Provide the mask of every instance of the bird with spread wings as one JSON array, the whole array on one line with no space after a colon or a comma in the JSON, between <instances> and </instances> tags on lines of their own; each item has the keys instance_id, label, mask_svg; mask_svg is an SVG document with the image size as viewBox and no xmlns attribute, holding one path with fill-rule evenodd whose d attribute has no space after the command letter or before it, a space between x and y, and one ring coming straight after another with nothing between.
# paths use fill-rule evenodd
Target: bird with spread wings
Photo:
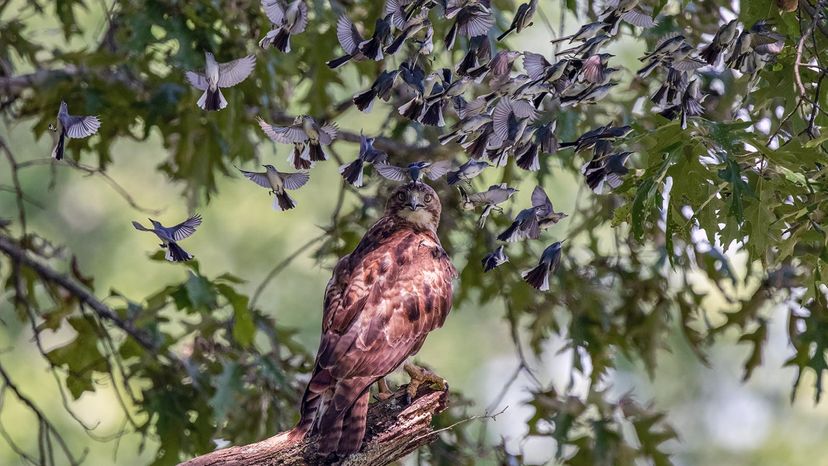
<instances>
[{"instance_id":1,"label":"bird with spread wings","mask_svg":"<svg viewBox=\"0 0 828 466\"><path fill-rule=\"evenodd\" d=\"M318 451L322 454L346 455L360 450L366 430L366 419L371 386L402 365L412 378L408 388L409 399L413 399L419 386L425 382L445 386L445 381L429 371L407 363L408 358L418 352L430 331L442 326L452 304L452 281L458 275L436 233L441 213L441 203L435 191L423 182L411 182L398 187L387 201L385 213L367 232L352 253L340 259L334 269L325 293L321 340L312 375L301 402L301 418L293 434L304 437L309 432L319 434Z\"/></svg>"}]
</instances>

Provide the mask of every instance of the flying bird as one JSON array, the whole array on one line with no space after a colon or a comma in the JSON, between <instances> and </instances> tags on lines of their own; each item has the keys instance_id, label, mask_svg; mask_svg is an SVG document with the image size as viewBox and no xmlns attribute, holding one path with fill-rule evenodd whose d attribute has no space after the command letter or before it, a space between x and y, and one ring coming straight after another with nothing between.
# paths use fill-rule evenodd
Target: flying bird
<instances>
[{"instance_id":1,"label":"flying bird","mask_svg":"<svg viewBox=\"0 0 828 466\"><path fill-rule=\"evenodd\" d=\"M510 27L499 36L498 36L497 41L501 41L506 37L513 32L520 33L524 29L532 25L532 20L537 8L538 0L530 0L530 1L519 6L516 12Z\"/></svg>"},{"instance_id":2,"label":"flying bird","mask_svg":"<svg viewBox=\"0 0 828 466\"><path fill-rule=\"evenodd\" d=\"M277 171L273 165L263 165L266 170L265 172L252 172L238 169L244 176L261 187L269 189L271 194L275 196L272 208L276 211L283 211L292 209L296 206L296 202L287 194L286 190L297 190L306 184L309 180L309 175L303 172L287 173Z\"/></svg>"},{"instance_id":3,"label":"flying bird","mask_svg":"<svg viewBox=\"0 0 828 466\"><path fill-rule=\"evenodd\" d=\"M397 188L387 202L384 214L366 233L353 252L339 260L325 291L321 339L312 374L301 401L299 423L291 434L293 438L302 438L309 433L319 435L318 448L322 456L334 453L340 457L359 451L363 442L371 386L403 364L412 379L407 391L409 400L413 400L419 386L425 382L446 388L445 380L405 361L421 348L429 332L442 326L452 305L452 282L457 273L436 233L441 213L441 203L435 191L424 183L408 183Z\"/></svg>"},{"instance_id":4,"label":"flying bird","mask_svg":"<svg viewBox=\"0 0 828 466\"><path fill-rule=\"evenodd\" d=\"M504 253L505 245L500 245L497 249L487 254L481 261L484 269L484 273L488 272L509 261L509 257Z\"/></svg>"},{"instance_id":5,"label":"flying bird","mask_svg":"<svg viewBox=\"0 0 828 466\"><path fill-rule=\"evenodd\" d=\"M380 175L392 181L405 182L407 178L416 183L420 182L424 177L434 181L446 175L451 169L451 163L448 159L443 161L433 162L420 161L409 164L407 167L399 167L388 164L379 164L374 167Z\"/></svg>"},{"instance_id":6,"label":"flying bird","mask_svg":"<svg viewBox=\"0 0 828 466\"><path fill-rule=\"evenodd\" d=\"M490 186L486 191L469 194L461 187L459 187L462 201L461 206L464 210L472 210L482 205L483 211L477 223L479 229L484 228L486 220L492 211L503 211L499 205L509 200L518 190L510 187L505 183Z\"/></svg>"},{"instance_id":7,"label":"flying bird","mask_svg":"<svg viewBox=\"0 0 828 466\"><path fill-rule=\"evenodd\" d=\"M313 118L307 115L302 115L295 118L293 124L283 127L272 125L258 117L258 121L261 128L270 139L283 144L305 144L308 151L302 153L300 157L310 162L323 161L329 159L322 147L331 144L335 138L338 131L335 124L327 124L321 125ZM296 166L295 155L292 159Z\"/></svg>"},{"instance_id":8,"label":"flying bird","mask_svg":"<svg viewBox=\"0 0 828 466\"><path fill-rule=\"evenodd\" d=\"M475 177L479 175L487 168L491 166L488 162L471 159L463 164L457 169L447 173L447 181L449 185L454 185L463 182L468 182Z\"/></svg>"},{"instance_id":9,"label":"flying bird","mask_svg":"<svg viewBox=\"0 0 828 466\"><path fill-rule=\"evenodd\" d=\"M606 191L618 188L623 182L623 176L627 174L629 170L625 165L632 152L625 151L607 155L596 161L591 161L584 169L584 175L588 186L597 194L602 194Z\"/></svg>"},{"instance_id":10,"label":"flying bird","mask_svg":"<svg viewBox=\"0 0 828 466\"><path fill-rule=\"evenodd\" d=\"M369 138L361 134L360 137L360 150L357 159L352 162L343 165L339 168L339 172L347 182L356 187L363 187L363 173L365 164L385 164L387 161L387 154L374 148L373 145L375 138Z\"/></svg>"},{"instance_id":11,"label":"flying bird","mask_svg":"<svg viewBox=\"0 0 828 466\"><path fill-rule=\"evenodd\" d=\"M382 71L370 88L353 96L353 101L355 105L359 110L367 113L371 111L375 98L379 97L386 101L391 98L391 92L395 82L400 74L400 70L393 70L391 71Z\"/></svg>"},{"instance_id":12,"label":"flying bird","mask_svg":"<svg viewBox=\"0 0 828 466\"><path fill-rule=\"evenodd\" d=\"M448 19L455 19L453 23L445 37L446 48L450 50L453 48L457 35L462 35L469 38L486 35L495 22L488 0L448 0L445 11L445 17Z\"/></svg>"},{"instance_id":13,"label":"flying bird","mask_svg":"<svg viewBox=\"0 0 828 466\"><path fill-rule=\"evenodd\" d=\"M152 225L152 228L147 228L135 221L131 221L134 228L140 231L151 232L155 234L161 241L160 247L166 249L165 259L172 262L182 262L190 260L194 257L178 245L178 242L191 236L202 222L201 216L196 214L179 224L172 227L165 227L159 222L153 219L148 219Z\"/></svg>"},{"instance_id":14,"label":"flying bird","mask_svg":"<svg viewBox=\"0 0 828 466\"><path fill-rule=\"evenodd\" d=\"M710 44L709 44L702 49L699 55L705 62L711 65L715 65L719 58L725 51L729 49L738 33L738 21L735 19L719 27Z\"/></svg>"},{"instance_id":15,"label":"flying bird","mask_svg":"<svg viewBox=\"0 0 828 466\"><path fill-rule=\"evenodd\" d=\"M254 69L256 61L255 56L251 55L225 63L218 63L212 53L205 51L205 70L204 74L188 70L185 75L191 86L200 91L204 91L197 104L201 108L208 111L217 111L226 107L228 103L221 92L221 88L233 87L248 78Z\"/></svg>"},{"instance_id":16,"label":"flying bird","mask_svg":"<svg viewBox=\"0 0 828 466\"><path fill-rule=\"evenodd\" d=\"M290 41L291 35L299 34L306 29L308 22L308 10L304 0L294 0L285 8L280 2L280 0L262 0L262 6L267 16L275 28L268 32L264 38L260 40L259 45L264 48L273 46L282 52L291 52Z\"/></svg>"},{"instance_id":17,"label":"flying bird","mask_svg":"<svg viewBox=\"0 0 828 466\"><path fill-rule=\"evenodd\" d=\"M391 34L393 13L376 20L374 32L368 40L364 39L348 16L343 15L338 19L336 33L339 42L342 48L346 53L341 57L328 61L327 65L332 69L336 69L351 60L363 60L368 59L376 61L383 60L383 48Z\"/></svg>"},{"instance_id":18,"label":"flying bird","mask_svg":"<svg viewBox=\"0 0 828 466\"><path fill-rule=\"evenodd\" d=\"M57 117L57 126L50 125L50 129L59 132L57 143L53 149L51 155L55 160L63 160L65 149L65 139L80 139L88 137L96 133L100 127L101 123L97 116L76 116L68 114L68 105L62 100Z\"/></svg>"},{"instance_id":19,"label":"flying bird","mask_svg":"<svg viewBox=\"0 0 828 466\"><path fill-rule=\"evenodd\" d=\"M568 216L567 214L555 211L552 204L544 190L540 186L536 186L532 193L531 198L532 206L519 212L512 224L497 237L498 241L513 242L529 239L536 239L540 237L541 230L546 229Z\"/></svg>"},{"instance_id":20,"label":"flying bird","mask_svg":"<svg viewBox=\"0 0 828 466\"><path fill-rule=\"evenodd\" d=\"M549 291L549 275L554 273L560 265L562 242L555 242L546 248L540 257L539 264L535 267L522 273L523 279L533 287L541 291Z\"/></svg>"}]
</instances>

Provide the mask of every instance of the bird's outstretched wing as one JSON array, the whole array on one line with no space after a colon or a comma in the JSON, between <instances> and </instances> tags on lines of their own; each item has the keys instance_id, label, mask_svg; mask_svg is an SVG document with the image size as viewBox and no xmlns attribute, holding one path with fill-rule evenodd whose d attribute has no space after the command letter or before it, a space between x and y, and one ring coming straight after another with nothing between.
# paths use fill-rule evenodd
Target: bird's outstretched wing
<instances>
[{"instance_id":1,"label":"bird's outstretched wing","mask_svg":"<svg viewBox=\"0 0 828 466\"><path fill-rule=\"evenodd\" d=\"M100 127L101 124L99 119L95 116L67 116L62 121L66 132L66 136L73 139L86 138L96 133Z\"/></svg>"},{"instance_id":2,"label":"bird's outstretched wing","mask_svg":"<svg viewBox=\"0 0 828 466\"><path fill-rule=\"evenodd\" d=\"M395 181L401 182L405 181L408 176L409 170L405 168L399 167L389 164L376 164L375 167L376 171L382 176L390 180Z\"/></svg>"},{"instance_id":3,"label":"bird's outstretched wing","mask_svg":"<svg viewBox=\"0 0 828 466\"><path fill-rule=\"evenodd\" d=\"M302 172L296 172L294 173L281 173L284 183L284 188L291 190L295 190L300 188L306 184L309 180L309 174Z\"/></svg>"},{"instance_id":4,"label":"bird's outstretched wing","mask_svg":"<svg viewBox=\"0 0 828 466\"><path fill-rule=\"evenodd\" d=\"M209 85L206 78L203 74L191 71L186 71L185 76L188 81L195 89L203 91L207 89Z\"/></svg>"},{"instance_id":5,"label":"bird's outstretched wing","mask_svg":"<svg viewBox=\"0 0 828 466\"><path fill-rule=\"evenodd\" d=\"M183 222L168 229L173 239L177 241L180 241L190 236L195 232L197 227L202 223L202 219L199 214L195 214Z\"/></svg>"},{"instance_id":6,"label":"bird's outstretched wing","mask_svg":"<svg viewBox=\"0 0 828 466\"><path fill-rule=\"evenodd\" d=\"M230 62L219 64L219 75L218 86L223 88L235 86L246 79L252 72L255 67L256 59L254 55L247 56Z\"/></svg>"},{"instance_id":7,"label":"bird's outstretched wing","mask_svg":"<svg viewBox=\"0 0 828 466\"><path fill-rule=\"evenodd\" d=\"M284 10L279 0L262 0L261 4L264 11L269 20L276 26L281 26L285 16Z\"/></svg>"},{"instance_id":8,"label":"bird's outstretched wing","mask_svg":"<svg viewBox=\"0 0 828 466\"><path fill-rule=\"evenodd\" d=\"M285 144L299 143L307 141L308 137L302 128L298 126L290 126L282 127L269 124L262 119L258 118L259 125L269 138L277 142Z\"/></svg>"},{"instance_id":9,"label":"bird's outstretched wing","mask_svg":"<svg viewBox=\"0 0 828 466\"><path fill-rule=\"evenodd\" d=\"M297 20L291 28L290 31L291 34L298 34L305 31L308 23L308 11L307 6L303 0L294 0L295 3L298 3L298 7L300 12Z\"/></svg>"},{"instance_id":10,"label":"bird's outstretched wing","mask_svg":"<svg viewBox=\"0 0 828 466\"><path fill-rule=\"evenodd\" d=\"M451 170L452 166L452 162L448 160L444 160L435 162L423 170L423 174L428 178L433 181L438 179L444 176Z\"/></svg>"},{"instance_id":11,"label":"bird's outstretched wing","mask_svg":"<svg viewBox=\"0 0 828 466\"><path fill-rule=\"evenodd\" d=\"M358 45L365 41L364 40L351 20L346 16L342 14L337 21L337 29L336 34L340 44L347 54L353 54L357 49Z\"/></svg>"},{"instance_id":12,"label":"bird's outstretched wing","mask_svg":"<svg viewBox=\"0 0 828 466\"><path fill-rule=\"evenodd\" d=\"M248 179L252 181L256 184L264 188L272 189L270 182L267 177L267 174L264 172L252 172L239 169L240 172Z\"/></svg>"}]
</instances>

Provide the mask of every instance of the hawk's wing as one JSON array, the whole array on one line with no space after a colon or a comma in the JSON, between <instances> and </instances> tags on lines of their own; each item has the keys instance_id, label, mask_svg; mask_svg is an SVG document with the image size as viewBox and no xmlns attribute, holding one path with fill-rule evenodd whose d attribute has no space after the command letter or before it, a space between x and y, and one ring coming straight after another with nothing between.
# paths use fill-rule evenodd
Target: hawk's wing
<instances>
[{"instance_id":1,"label":"hawk's wing","mask_svg":"<svg viewBox=\"0 0 828 466\"><path fill-rule=\"evenodd\" d=\"M394 370L409 356L418 351L428 333L442 325L451 306L452 298L452 280L456 275L456 271L435 235L406 229L392 230L389 221L381 221L368 232L354 252L340 261L326 290L322 340L317 358L317 369L328 369L335 379L358 377L379 378Z\"/></svg>"}]
</instances>

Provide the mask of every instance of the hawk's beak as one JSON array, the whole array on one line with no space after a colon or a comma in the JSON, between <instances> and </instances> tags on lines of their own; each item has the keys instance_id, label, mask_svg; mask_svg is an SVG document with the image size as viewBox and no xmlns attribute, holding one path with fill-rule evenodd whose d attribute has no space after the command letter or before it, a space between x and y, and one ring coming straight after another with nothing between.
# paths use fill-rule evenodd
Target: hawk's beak
<instances>
[{"instance_id":1,"label":"hawk's beak","mask_svg":"<svg viewBox=\"0 0 828 466\"><path fill-rule=\"evenodd\" d=\"M421 204L417 203L416 199L410 199L407 205L407 207L411 209L412 211L416 211L417 209L418 208L422 206Z\"/></svg>"}]
</instances>

